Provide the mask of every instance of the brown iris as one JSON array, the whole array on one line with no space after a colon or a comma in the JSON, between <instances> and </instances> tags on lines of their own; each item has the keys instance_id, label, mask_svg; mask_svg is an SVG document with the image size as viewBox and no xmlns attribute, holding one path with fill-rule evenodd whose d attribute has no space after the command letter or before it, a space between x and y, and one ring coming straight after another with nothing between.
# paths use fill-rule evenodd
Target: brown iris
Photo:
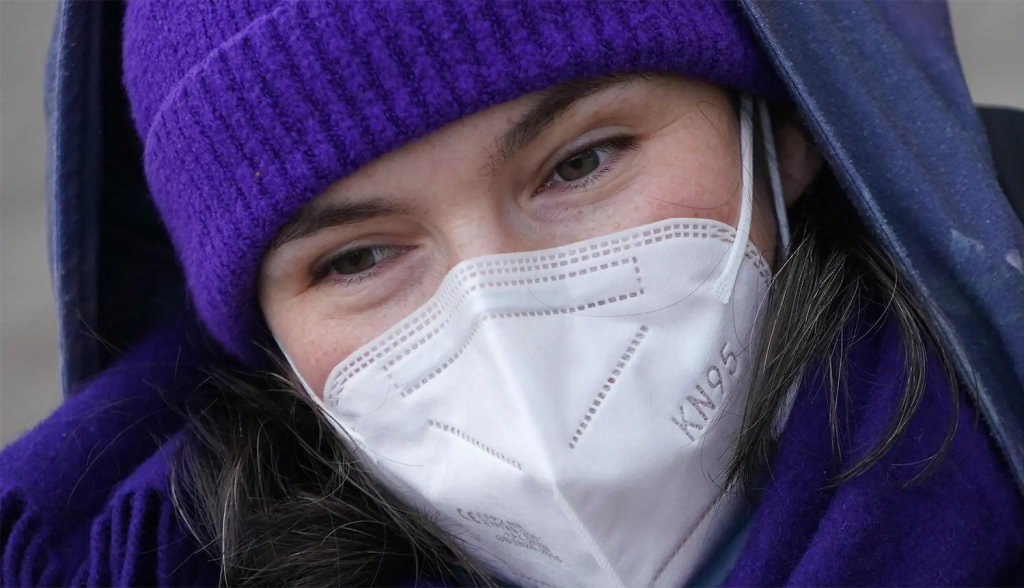
<instances>
[{"instance_id":1,"label":"brown iris","mask_svg":"<svg viewBox=\"0 0 1024 588\"><path fill-rule=\"evenodd\" d=\"M596 149L591 148L578 154L572 156L559 163L553 170L560 180L567 181L574 181L582 178L594 172L600 165L600 156Z\"/></svg>"},{"instance_id":2,"label":"brown iris","mask_svg":"<svg viewBox=\"0 0 1024 588\"><path fill-rule=\"evenodd\" d=\"M334 260L331 265L331 269L335 272L342 275L349 275L361 273L372 268L380 261L374 248L362 248L342 255Z\"/></svg>"}]
</instances>

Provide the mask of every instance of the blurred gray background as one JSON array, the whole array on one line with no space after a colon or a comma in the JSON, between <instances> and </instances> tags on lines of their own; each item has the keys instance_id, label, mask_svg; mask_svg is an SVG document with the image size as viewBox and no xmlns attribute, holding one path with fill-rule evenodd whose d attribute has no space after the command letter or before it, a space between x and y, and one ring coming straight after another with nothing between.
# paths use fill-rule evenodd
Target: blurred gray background
<instances>
[{"instance_id":1,"label":"blurred gray background","mask_svg":"<svg viewBox=\"0 0 1024 588\"><path fill-rule=\"evenodd\" d=\"M44 193L45 137L41 97L44 57L56 4L55 0L0 0L0 203L0 445L5 445L49 413L60 401L56 328L46 251L45 201ZM955 0L951 7L956 37L970 89L977 102L1024 107L1024 0Z\"/></svg>"}]
</instances>

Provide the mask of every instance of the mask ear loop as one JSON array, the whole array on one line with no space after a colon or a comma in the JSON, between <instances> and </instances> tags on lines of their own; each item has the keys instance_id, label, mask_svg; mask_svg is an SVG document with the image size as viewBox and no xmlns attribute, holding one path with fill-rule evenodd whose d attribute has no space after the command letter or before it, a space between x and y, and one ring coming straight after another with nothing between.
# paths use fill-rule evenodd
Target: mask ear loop
<instances>
[{"instance_id":1,"label":"mask ear loop","mask_svg":"<svg viewBox=\"0 0 1024 588\"><path fill-rule=\"evenodd\" d=\"M782 188L775 143L769 111L765 100L758 100L759 116L761 122L763 139L775 211L778 227L778 234L781 247L777 257L780 262L785 260L788 255L790 244L790 231L787 212Z\"/></svg>"},{"instance_id":2,"label":"mask ear loop","mask_svg":"<svg viewBox=\"0 0 1024 588\"><path fill-rule=\"evenodd\" d=\"M717 298L725 305L730 301L739 269L742 264L749 238L752 217L753 195L753 99L745 93L741 98L740 117L740 131L742 182L740 215L733 244L725 267L715 285L714 292Z\"/></svg>"}]
</instances>

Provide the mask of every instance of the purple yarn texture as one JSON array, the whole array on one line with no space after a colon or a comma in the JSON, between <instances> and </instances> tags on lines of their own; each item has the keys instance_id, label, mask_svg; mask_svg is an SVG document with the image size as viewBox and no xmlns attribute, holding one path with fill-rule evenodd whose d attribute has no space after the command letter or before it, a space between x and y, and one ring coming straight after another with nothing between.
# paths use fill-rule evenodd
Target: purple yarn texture
<instances>
[{"instance_id":1,"label":"purple yarn texture","mask_svg":"<svg viewBox=\"0 0 1024 588\"><path fill-rule=\"evenodd\" d=\"M124 78L137 130L144 144L145 169L150 190L178 252L196 308L211 333L234 355L256 363L261 335L255 288L260 259L269 242L295 212L330 185L374 159L469 114L563 82L612 73L643 71L676 73L760 95L779 95L779 82L734 5L722 1L596 2L566 1L476 2L350 2L334 0L199 2L180 0L137 0L129 3L124 26Z\"/></svg>"}]
</instances>

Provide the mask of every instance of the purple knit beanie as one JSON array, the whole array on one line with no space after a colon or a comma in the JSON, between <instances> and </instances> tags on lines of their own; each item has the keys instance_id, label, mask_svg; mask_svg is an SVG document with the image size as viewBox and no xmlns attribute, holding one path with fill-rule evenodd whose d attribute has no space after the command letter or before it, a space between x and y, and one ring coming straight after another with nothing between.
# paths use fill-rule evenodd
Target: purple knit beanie
<instances>
[{"instance_id":1,"label":"purple knit beanie","mask_svg":"<svg viewBox=\"0 0 1024 588\"><path fill-rule=\"evenodd\" d=\"M136 127L144 145L145 170L153 198L176 246L196 308L210 331L230 352L247 362L258 362L262 333L255 289L261 256L273 237L300 208L334 182L389 151L474 112L562 82L610 73L653 71L677 73L761 95L779 95L779 83L735 6L722 0L631 2L535 1L482 2L297 0L132 0L125 15L123 55L124 78Z\"/></svg>"}]
</instances>

